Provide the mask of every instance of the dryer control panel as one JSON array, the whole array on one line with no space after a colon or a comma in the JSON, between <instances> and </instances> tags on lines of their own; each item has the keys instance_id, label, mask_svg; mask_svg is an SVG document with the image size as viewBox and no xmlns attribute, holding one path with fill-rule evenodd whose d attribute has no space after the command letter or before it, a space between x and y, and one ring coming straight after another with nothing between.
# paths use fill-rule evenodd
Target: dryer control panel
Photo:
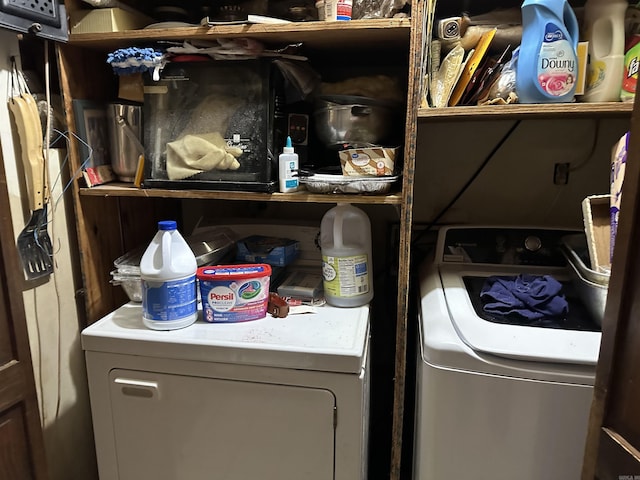
<instances>
[{"instance_id":1,"label":"dryer control panel","mask_svg":"<svg viewBox=\"0 0 640 480\"><path fill-rule=\"evenodd\" d=\"M577 233L571 230L531 228L489 227L444 227L439 233L437 252L438 263L506 265L522 265L535 266L562 267L566 266L566 260L560 249L563 236Z\"/></svg>"}]
</instances>

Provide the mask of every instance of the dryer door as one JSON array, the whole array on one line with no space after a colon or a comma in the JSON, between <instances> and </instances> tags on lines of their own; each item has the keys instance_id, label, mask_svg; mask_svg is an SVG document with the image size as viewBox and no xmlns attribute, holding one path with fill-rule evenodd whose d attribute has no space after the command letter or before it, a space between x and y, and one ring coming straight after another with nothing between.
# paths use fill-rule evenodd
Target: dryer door
<instances>
[{"instance_id":1,"label":"dryer door","mask_svg":"<svg viewBox=\"0 0 640 480\"><path fill-rule=\"evenodd\" d=\"M201 480L216 478L228 480L245 480L254 478L264 480L286 480L290 479L329 480L334 479L334 420L335 398L331 391L320 389L125 370L111 370L110 375L110 391L119 476L117 480L173 480L178 479Z\"/></svg>"}]
</instances>

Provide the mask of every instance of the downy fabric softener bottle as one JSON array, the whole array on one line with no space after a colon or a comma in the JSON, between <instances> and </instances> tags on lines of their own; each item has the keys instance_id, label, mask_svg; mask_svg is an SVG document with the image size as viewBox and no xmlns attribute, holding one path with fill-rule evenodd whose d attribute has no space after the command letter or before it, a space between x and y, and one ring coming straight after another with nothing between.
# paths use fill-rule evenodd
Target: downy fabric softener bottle
<instances>
[{"instance_id":1,"label":"downy fabric softener bottle","mask_svg":"<svg viewBox=\"0 0 640 480\"><path fill-rule=\"evenodd\" d=\"M578 71L578 63L576 50L579 36L578 22L572 8L566 0L525 0L522 5L523 32L516 72L516 90L520 103L560 103L573 101Z\"/></svg>"}]
</instances>

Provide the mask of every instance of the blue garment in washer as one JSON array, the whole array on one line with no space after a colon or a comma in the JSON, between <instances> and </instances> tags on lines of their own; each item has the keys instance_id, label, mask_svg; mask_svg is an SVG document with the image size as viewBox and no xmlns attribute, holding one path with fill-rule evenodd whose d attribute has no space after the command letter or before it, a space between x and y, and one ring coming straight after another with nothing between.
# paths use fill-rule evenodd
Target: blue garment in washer
<instances>
[{"instance_id":1,"label":"blue garment in washer","mask_svg":"<svg viewBox=\"0 0 640 480\"><path fill-rule=\"evenodd\" d=\"M568 312L568 303L562 291L562 285L556 279L549 275L540 276L527 274L523 274L516 276L493 276L487 278L480 293L480 297L483 304L483 309L486 313L505 316L515 314L525 319L534 320L545 318L565 318Z\"/></svg>"}]
</instances>

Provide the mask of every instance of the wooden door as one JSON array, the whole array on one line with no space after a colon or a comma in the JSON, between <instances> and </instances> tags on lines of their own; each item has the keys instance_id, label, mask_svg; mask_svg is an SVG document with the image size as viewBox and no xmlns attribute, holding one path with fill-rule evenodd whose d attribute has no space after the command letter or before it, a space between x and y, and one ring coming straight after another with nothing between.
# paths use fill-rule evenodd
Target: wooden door
<instances>
[{"instance_id":1,"label":"wooden door","mask_svg":"<svg viewBox=\"0 0 640 480\"><path fill-rule=\"evenodd\" d=\"M637 191L640 180L640 102L637 97L631 124L631 134L624 183L619 223L603 327L603 333L586 448L582 480L640 480L640 217L640 196Z\"/></svg>"},{"instance_id":2,"label":"wooden door","mask_svg":"<svg viewBox=\"0 0 640 480\"><path fill-rule=\"evenodd\" d=\"M0 152L0 479L25 480L43 480L48 478L46 467L43 438L31 359L21 288L24 283L22 271L15 245L8 198L4 161Z\"/></svg>"}]
</instances>

